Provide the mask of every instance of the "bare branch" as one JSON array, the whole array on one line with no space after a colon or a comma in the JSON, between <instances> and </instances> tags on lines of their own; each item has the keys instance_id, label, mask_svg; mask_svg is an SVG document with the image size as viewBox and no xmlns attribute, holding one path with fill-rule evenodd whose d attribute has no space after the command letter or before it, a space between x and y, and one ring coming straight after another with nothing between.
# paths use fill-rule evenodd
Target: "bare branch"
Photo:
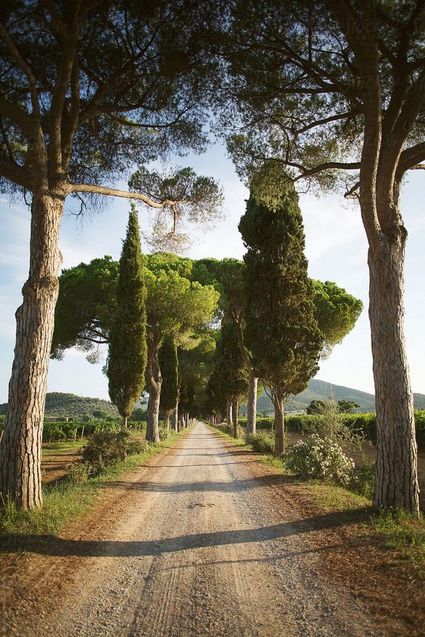
<instances>
[{"instance_id":1,"label":"bare branch","mask_svg":"<svg viewBox=\"0 0 425 637\"><path fill-rule=\"evenodd\" d=\"M67 190L68 193L73 193L84 192L90 194L98 194L142 201L150 207L158 209L169 208L174 210L175 206L186 202L171 200L167 199L160 201L142 193L126 191L98 185L86 184L69 184Z\"/></svg>"},{"instance_id":2,"label":"bare branch","mask_svg":"<svg viewBox=\"0 0 425 637\"><path fill-rule=\"evenodd\" d=\"M341 170L359 170L361 166L361 162L326 162L316 166L312 168L307 168L299 164L292 162L286 162L285 160L285 164L295 167L301 170L303 172L295 178L294 181L297 181L304 178L309 177L323 171L328 170L336 169Z\"/></svg>"}]
</instances>

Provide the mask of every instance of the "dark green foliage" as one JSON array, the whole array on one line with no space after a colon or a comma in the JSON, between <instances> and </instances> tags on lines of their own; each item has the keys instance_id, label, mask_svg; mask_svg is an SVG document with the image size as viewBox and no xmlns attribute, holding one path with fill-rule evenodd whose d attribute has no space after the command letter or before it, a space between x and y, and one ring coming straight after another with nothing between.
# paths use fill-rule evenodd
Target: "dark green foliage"
<instances>
[{"instance_id":1,"label":"dark green foliage","mask_svg":"<svg viewBox=\"0 0 425 637\"><path fill-rule=\"evenodd\" d=\"M347 293L344 289L337 286L334 282L313 280L315 311L316 318L320 329L324 337L325 343L329 347L341 342L343 339L353 328L362 311L363 307L362 301Z\"/></svg>"},{"instance_id":2,"label":"dark green foliage","mask_svg":"<svg viewBox=\"0 0 425 637\"><path fill-rule=\"evenodd\" d=\"M82 456L83 462L89 464L89 475L94 476L100 474L106 467L117 463L126 459L127 455L138 454L146 449L146 444L140 439L131 438L129 433L125 431L114 432L112 431L104 431L93 434L82 451Z\"/></svg>"},{"instance_id":3,"label":"dark green foliage","mask_svg":"<svg viewBox=\"0 0 425 637\"><path fill-rule=\"evenodd\" d=\"M325 410L326 406L324 401L322 400L312 400L310 404L307 406L306 411L308 415L321 414L323 414Z\"/></svg>"},{"instance_id":4,"label":"dark green foliage","mask_svg":"<svg viewBox=\"0 0 425 637\"><path fill-rule=\"evenodd\" d=\"M221 380L221 390L225 399L230 400L238 400L246 394L247 386L247 371L244 359L240 350L238 342L237 330L234 322L223 322L221 328L221 336L217 344L217 356L216 360L217 370Z\"/></svg>"},{"instance_id":5,"label":"dark green foliage","mask_svg":"<svg viewBox=\"0 0 425 637\"><path fill-rule=\"evenodd\" d=\"M273 454L275 447L274 437L272 433L269 433L265 431L260 432L255 434L249 434L246 438L246 442L252 446L254 450L260 453L269 454Z\"/></svg>"},{"instance_id":6,"label":"dark green foliage","mask_svg":"<svg viewBox=\"0 0 425 637\"><path fill-rule=\"evenodd\" d=\"M173 338L167 336L163 342L159 351L159 362L162 378L162 382L160 404L161 411L167 412L173 410L176 406L178 394L178 367L177 348Z\"/></svg>"},{"instance_id":7,"label":"dark green foliage","mask_svg":"<svg viewBox=\"0 0 425 637\"><path fill-rule=\"evenodd\" d=\"M286 182L279 192L267 201L267 205L258 200L255 192L251 193L245 215L241 218L239 229L247 249L244 259L246 266L246 284L247 296L245 337L248 348L252 354L254 366L261 378L282 393L284 397L302 391L317 370L317 363L323 341L314 315L313 288L307 274L307 263L304 253L304 234L297 196L292 185Z\"/></svg>"},{"instance_id":8,"label":"dark green foliage","mask_svg":"<svg viewBox=\"0 0 425 637\"><path fill-rule=\"evenodd\" d=\"M119 271L119 264L109 256L105 256L63 271L59 279L59 296L55 311L55 326L52 345L52 357L60 359L67 348L75 346L85 351L91 351L99 344L108 342L109 334L115 314L116 304L116 290Z\"/></svg>"},{"instance_id":9,"label":"dark green foliage","mask_svg":"<svg viewBox=\"0 0 425 637\"><path fill-rule=\"evenodd\" d=\"M353 413L357 408L358 410L359 406L355 401L343 400L339 400L337 401L339 412L342 413Z\"/></svg>"},{"instance_id":10,"label":"dark green foliage","mask_svg":"<svg viewBox=\"0 0 425 637\"><path fill-rule=\"evenodd\" d=\"M84 416L95 417L95 413L99 411L103 412L108 417L118 418L118 412L115 406L108 401L96 398L86 397L82 397L72 394L56 392L47 393L45 407L45 416L73 418L77 420Z\"/></svg>"},{"instance_id":11,"label":"dark green foliage","mask_svg":"<svg viewBox=\"0 0 425 637\"><path fill-rule=\"evenodd\" d=\"M144 385L144 374L146 363L146 297L140 241L140 233L136 210L133 206L130 212L126 238L123 245L117 289L117 308L114 323L110 333L109 353L107 367L110 396L123 418L130 416L135 402L141 395Z\"/></svg>"}]
</instances>

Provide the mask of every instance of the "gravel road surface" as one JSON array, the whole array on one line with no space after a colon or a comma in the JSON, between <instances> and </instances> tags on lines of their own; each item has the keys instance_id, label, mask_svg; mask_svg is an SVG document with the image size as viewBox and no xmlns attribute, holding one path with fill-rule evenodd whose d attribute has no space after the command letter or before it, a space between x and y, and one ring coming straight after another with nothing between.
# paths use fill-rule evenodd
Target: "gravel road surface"
<instances>
[{"instance_id":1,"label":"gravel road surface","mask_svg":"<svg viewBox=\"0 0 425 637\"><path fill-rule=\"evenodd\" d=\"M205 425L198 423L172 450L157 457L131 477L108 486L109 493L94 522L60 538L41 539L28 557L27 590L34 593L20 594L22 574L19 583L5 577L2 635L82 637L135 636L153 637L166 636L338 636L388 635L370 617L361 600L327 580L322 568L324 558L314 541L315 519L303 519L282 497L276 498L280 478L242 450L232 449ZM10 595L21 597L12 603Z\"/></svg>"}]
</instances>

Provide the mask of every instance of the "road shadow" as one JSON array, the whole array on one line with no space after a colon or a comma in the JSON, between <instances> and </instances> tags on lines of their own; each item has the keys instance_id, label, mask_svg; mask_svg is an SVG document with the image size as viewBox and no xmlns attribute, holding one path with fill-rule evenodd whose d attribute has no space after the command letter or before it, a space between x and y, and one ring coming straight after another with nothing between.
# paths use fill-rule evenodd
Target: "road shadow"
<instances>
[{"instance_id":1,"label":"road shadow","mask_svg":"<svg viewBox=\"0 0 425 637\"><path fill-rule=\"evenodd\" d=\"M145 481L131 482L120 480L106 482L102 485L106 488L117 488L127 490L139 490L147 492L164 493L211 492L238 492L257 489L264 487L282 485L297 482L298 478L295 476L287 476L276 474L266 474L255 478L237 479L232 478L227 481L215 481L211 480L184 482L169 482L169 483L150 481Z\"/></svg>"},{"instance_id":2,"label":"road shadow","mask_svg":"<svg viewBox=\"0 0 425 637\"><path fill-rule=\"evenodd\" d=\"M122 557L153 556L205 547L210 547L267 541L281 539L308 532L339 527L353 524L366 520L371 512L370 508L320 515L293 522L284 522L274 525L249 529L227 530L194 534L189 534L150 541L138 541L70 540L51 535L26 535L2 538L0 542L0 553L8 553L20 551L24 551L42 555L68 557L72 556L85 557Z\"/></svg>"}]
</instances>

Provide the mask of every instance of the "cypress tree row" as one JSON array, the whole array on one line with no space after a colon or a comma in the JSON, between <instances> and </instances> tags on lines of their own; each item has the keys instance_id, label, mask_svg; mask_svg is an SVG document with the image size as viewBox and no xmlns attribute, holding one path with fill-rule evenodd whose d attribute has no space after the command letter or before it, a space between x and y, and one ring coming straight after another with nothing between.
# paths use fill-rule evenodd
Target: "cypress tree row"
<instances>
[{"instance_id":1,"label":"cypress tree row","mask_svg":"<svg viewBox=\"0 0 425 637\"><path fill-rule=\"evenodd\" d=\"M110 334L109 354L107 365L107 372L109 383L109 393L111 400L117 407L119 412L123 419L123 428L127 428L127 420L143 390L147 352L146 347L146 298L140 237L140 232L136 210L133 204L130 211L126 237L123 243L123 247L119 264L119 275L116 294L117 298L117 307L116 314Z\"/></svg>"},{"instance_id":2,"label":"cypress tree row","mask_svg":"<svg viewBox=\"0 0 425 637\"><path fill-rule=\"evenodd\" d=\"M284 402L288 395L301 392L318 369L318 361L323 341L315 316L314 293L307 271L307 261L304 254L304 234L301 214L298 204L298 198L291 181L280 181L278 190L274 189L273 196L263 197L261 190L252 187L245 214L241 219L239 227L247 252L244 258L246 266L246 293L247 297L245 339L253 359L254 366L262 380L271 387L275 411L275 448L277 453L283 453L284 419Z\"/></svg>"},{"instance_id":3,"label":"cypress tree row","mask_svg":"<svg viewBox=\"0 0 425 637\"><path fill-rule=\"evenodd\" d=\"M163 412L165 428L168 430L170 426L170 415L172 411L176 409L178 397L178 386L179 382L178 375L178 365L177 348L173 338L169 336L164 339L159 352L159 364L163 381L162 382L160 401L160 408Z\"/></svg>"}]
</instances>

